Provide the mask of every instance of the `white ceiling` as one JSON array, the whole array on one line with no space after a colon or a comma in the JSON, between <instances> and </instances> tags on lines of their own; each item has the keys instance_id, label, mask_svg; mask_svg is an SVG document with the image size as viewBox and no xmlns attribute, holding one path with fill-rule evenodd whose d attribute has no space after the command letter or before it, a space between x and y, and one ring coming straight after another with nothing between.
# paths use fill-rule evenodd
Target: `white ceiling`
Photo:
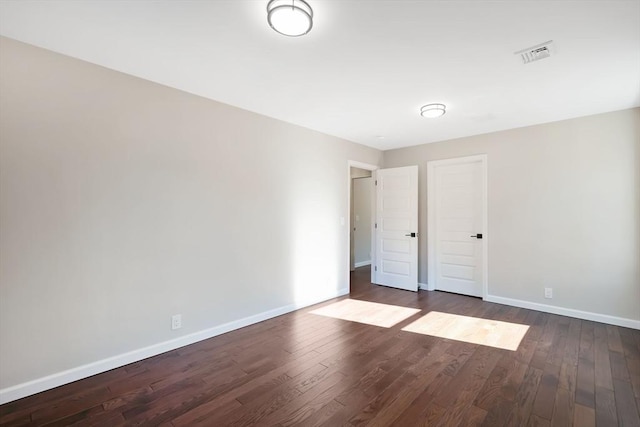
<instances>
[{"instance_id":1,"label":"white ceiling","mask_svg":"<svg viewBox=\"0 0 640 427\"><path fill-rule=\"evenodd\" d=\"M266 22L266 0L78 1L0 0L0 34L139 77L380 149L408 146L640 106L640 0L528 1L308 0L315 13L313 30L305 37L289 38L274 32ZM513 52L554 39L557 55L525 66ZM446 103L449 112L439 119L424 119L419 114L419 106L434 102Z\"/></svg>"}]
</instances>

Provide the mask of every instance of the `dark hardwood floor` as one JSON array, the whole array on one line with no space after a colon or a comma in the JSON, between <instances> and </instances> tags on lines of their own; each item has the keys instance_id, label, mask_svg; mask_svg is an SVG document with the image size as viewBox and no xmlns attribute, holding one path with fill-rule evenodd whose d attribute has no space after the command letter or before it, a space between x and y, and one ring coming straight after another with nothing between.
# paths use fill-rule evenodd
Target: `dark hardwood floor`
<instances>
[{"instance_id":1,"label":"dark hardwood floor","mask_svg":"<svg viewBox=\"0 0 640 427\"><path fill-rule=\"evenodd\" d=\"M0 406L0 425L74 425L111 426L140 424L158 426L296 425L449 426L640 426L640 331L484 302L479 299L438 292L414 293L369 285L369 268L359 269L352 275L352 299L416 308L422 311L388 329L311 314L311 307L45 392ZM517 352L402 331L403 327L431 311L436 311L530 325ZM313 308L337 302L333 300Z\"/></svg>"}]
</instances>

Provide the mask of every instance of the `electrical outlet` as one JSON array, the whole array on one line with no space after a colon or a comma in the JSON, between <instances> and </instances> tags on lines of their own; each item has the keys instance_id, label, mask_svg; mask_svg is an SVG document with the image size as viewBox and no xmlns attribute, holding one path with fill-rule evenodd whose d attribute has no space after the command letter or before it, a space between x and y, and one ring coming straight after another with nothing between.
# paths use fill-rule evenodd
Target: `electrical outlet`
<instances>
[{"instance_id":1,"label":"electrical outlet","mask_svg":"<svg viewBox=\"0 0 640 427\"><path fill-rule=\"evenodd\" d=\"M177 314L172 316L172 321L171 326L172 330L180 329L182 325L181 324L181 314Z\"/></svg>"},{"instance_id":2,"label":"electrical outlet","mask_svg":"<svg viewBox=\"0 0 640 427\"><path fill-rule=\"evenodd\" d=\"M544 297L547 299L552 299L553 297L553 290L554 289L545 287L544 290Z\"/></svg>"}]
</instances>

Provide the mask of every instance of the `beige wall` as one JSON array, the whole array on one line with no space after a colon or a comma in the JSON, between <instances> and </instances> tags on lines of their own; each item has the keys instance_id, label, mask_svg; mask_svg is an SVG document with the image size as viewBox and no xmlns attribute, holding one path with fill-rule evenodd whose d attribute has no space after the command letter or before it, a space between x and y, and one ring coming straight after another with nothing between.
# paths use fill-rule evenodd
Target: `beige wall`
<instances>
[{"instance_id":1,"label":"beige wall","mask_svg":"<svg viewBox=\"0 0 640 427\"><path fill-rule=\"evenodd\" d=\"M350 167L351 178L355 179L359 178L370 177L372 176L372 171L355 167Z\"/></svg>"},{"instance_id":2,"label":"beige wall","mask_svg":"<svg viewBox=\"0 0 640 427\"><path fill-rule=\"evenodd\" d=\"M488 269L489 295L640 321L640 108L628 110L384 152L384 167L393 167L418 164L420 173L420 230L426 230L426 161L486 153L488 157ZM427 240L424 232L420 241L419 277L422 284L427 282ZM553 287L554 297L551 301L543 298L543 287Z\"/></svg>"},{"instance_id":3,"label":"beige wall","mask_svg":"<svg viewBox=\"0 0 640 427\"><path fill-rule=\"evenodd\" d=\"M3 38L0 54L0 389L284 306L333 297L348 288L348 160L380 164L381 152ZM170 331L171 314L182 314L183 329Z\"/></svg>"}]
</instances>

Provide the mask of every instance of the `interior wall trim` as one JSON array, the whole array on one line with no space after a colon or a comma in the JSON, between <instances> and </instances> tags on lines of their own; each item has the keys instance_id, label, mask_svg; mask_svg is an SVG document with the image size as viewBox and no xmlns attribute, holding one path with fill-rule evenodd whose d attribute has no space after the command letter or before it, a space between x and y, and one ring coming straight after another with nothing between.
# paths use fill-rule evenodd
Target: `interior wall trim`
<instances>
[{"instance_id":1,"label":"interior wall trim","mask_svg":"<svg viewBox=\"0 0 640 427\"><path fill-rule=\"evenodd\" d=\"M432 291L435 290L426 283L420 283L419 281L418 286L420 290Z\"/></svg>"},{"instance_id":2,"label":"interior wall trim","mask_svg":"<svg viewBox=\"0 0 640 427\"><path fill-rule=\"evenodd\" d=\"M483 301L491 302L539 311L554 314L603 323L640 330L640 320L624 318L602 314L555 306L527 301L502 297L491 295L486 295Z\"/></svg>"},{"instance_id":3,"label":"interior wall trim","mask_svg":"<svg viewBox=\"0 0 640 427\"><path fill-rule=\"evenodd\" d=\"M365 266L371 265L371 260L366 260L368 261L356 262L355 264L355 268L357 268Z\"/></svg>"},{"instance_id":4,"label":"interior wall trim","mask_svg":"<svg viewBox=\"0 0 640 427\"><path fill-rule=\"evenodd\" d=\"M318 303L349 294L349 286L338 290L333 294L314 300L291 304L270 310L193 333L100 360L9 387L0 390L0 405L63 385L123 366L204 340L238 329L310 306Z\"/></svg>"}]
</instances>

